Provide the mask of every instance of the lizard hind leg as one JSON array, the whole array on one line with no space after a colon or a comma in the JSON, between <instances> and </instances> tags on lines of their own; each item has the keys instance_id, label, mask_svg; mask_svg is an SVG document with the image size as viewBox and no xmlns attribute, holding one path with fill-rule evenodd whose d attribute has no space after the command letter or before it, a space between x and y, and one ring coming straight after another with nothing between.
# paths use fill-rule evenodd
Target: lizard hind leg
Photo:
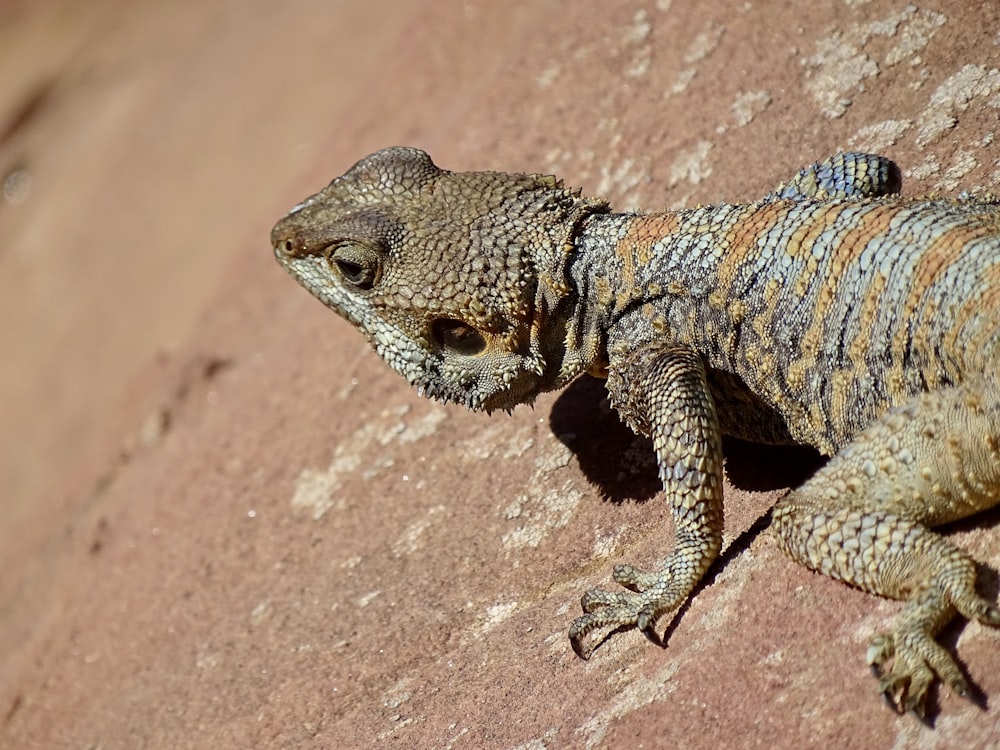
<instances>
[{"instance_id":1,"label":"lizard hind leg","mask_svg":"<svg viewBox=\"0 0 1000 750\"><path fill-rule=\"evenodd\" d=\"M988 625L1000 627L1000 609L975 593L976 565L970 556L928 527L962 518L1000 503L1000 392L992 380L982 379L918 396L892 410L860 434L813 477L775 506L773 527L783 551L805 566L870 592L907 602L891 631L875 636L866 656L880 680L879 689L897 708L924 715L927 689L938 677L958 693L967 696L969 686L951 655L935 641L935 636L957 613Z\"/></svg>"}]
</instances>

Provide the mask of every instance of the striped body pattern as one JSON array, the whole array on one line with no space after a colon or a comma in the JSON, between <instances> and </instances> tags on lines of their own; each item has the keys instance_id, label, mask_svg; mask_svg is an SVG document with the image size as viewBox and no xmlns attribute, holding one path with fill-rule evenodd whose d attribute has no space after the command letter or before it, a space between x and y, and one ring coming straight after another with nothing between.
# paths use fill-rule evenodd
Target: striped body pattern
<instances>
[{"instance_id":1,"label":"striped body pattern","mask_svg":"<svg viewBox=\"0 0 1000 750\"><path fill-rule=\"evenodd\" d=\"M900 197L900 169L883 156L847 152L805 168L758 202L649 214L621 214L546 175L443 171L421 150L397 147L370 154L278 222L270 235L276 259L301 285L363 333L385 362L426 395L484 411L509 410L584 373L605 378L612 404L630 428L653 439L664 495L675 525L675 545L655 571L617 564L611 574L619 588L587 590L568 633L572 647L583 659L615 631L632 626L661 644L659 622L679 609L723 549L723 433L761 442L810 444L831 459L778 503L772 513L772 530L780 549L801 565L866 591L906 602L893 628L873 638L866 656L890 705L926 718L928 687L939 679L960 695L970 695L969 681L935 636L957 614L988 626L1000 627L1000 608L976 593L976 562L932 528L1000 504L1000 391L996 365L1000 340L1000 204L990 196L953 199Z\"/></svg>"},{"instance_id":2,"label":"striped body pattern","mask_svg":"<svg viewBox=\"0 0 1000 750\"><path fill-rule=\"evenodd\" d=\"M610 260L596 265L593 274L620 292L608 307L617 313L640 303L642 324L656 330L659 339L672 338L698 349L712 368L737 374L746 387L782 415L795 442L812 445L830 456L892 405L918 393L959 383L963 373L982 371L997 357L1000 321L1000 206L971 200L914 202L888 196L876 200L776 201L747 205L706 207L663 216L596 216L583 235L583 246L613 243Z\"/></svg>"}]
</instances>

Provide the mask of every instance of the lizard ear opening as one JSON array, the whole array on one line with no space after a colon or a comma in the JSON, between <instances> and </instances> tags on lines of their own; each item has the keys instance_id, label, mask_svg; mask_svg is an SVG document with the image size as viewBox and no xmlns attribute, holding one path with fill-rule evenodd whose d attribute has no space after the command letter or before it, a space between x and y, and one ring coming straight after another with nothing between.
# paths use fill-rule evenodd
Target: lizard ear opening
<instances>
[{"instance_id":1,"label":"lizard ear opening","mask_svg":"<svg viewBox=\"0 0 1000 750\"><path fill-rule=\"evenodd\" d=\"M486 340L476 329L458 320L444 318L433 321L431 328L433 338L439 347L447 352L463 356L475 356L483 352L486 347Z\"/></svg>"},{"instance_id":2,"label":"lizard ear opening","mask_svg":"<svg viewBox=\"0 0 1000 750\"><path fill-rule=\"evenodd\" d=\"M325 253L329 267L334 271L345 281L360 290L365 291L372 289L381 276L381 256L371 248L365 245L357 243L346 243L329 247Z\"/></svg>"}]
</instances>

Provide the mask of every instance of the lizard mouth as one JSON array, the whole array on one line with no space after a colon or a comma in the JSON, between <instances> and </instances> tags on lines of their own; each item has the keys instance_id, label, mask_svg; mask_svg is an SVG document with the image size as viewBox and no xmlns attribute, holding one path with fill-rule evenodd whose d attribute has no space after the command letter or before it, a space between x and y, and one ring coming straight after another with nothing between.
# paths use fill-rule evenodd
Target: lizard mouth
<instances>
[{"instance_id":1,"label":"lizard mouth","mask_svg":"<svg viewBox=\"0 0 1000 750\"><path fill-rule=\"evenodd\" d=\"M510 412L516 405L524 403L531 404L540 391L528 379L518 378L509 384L501 383L477 383L475 387L469 388L446 381L427 373L412 383L419 395L442 402L459 404L471 410L490 413L500 410Z\"/></svg>"}]
</instances>

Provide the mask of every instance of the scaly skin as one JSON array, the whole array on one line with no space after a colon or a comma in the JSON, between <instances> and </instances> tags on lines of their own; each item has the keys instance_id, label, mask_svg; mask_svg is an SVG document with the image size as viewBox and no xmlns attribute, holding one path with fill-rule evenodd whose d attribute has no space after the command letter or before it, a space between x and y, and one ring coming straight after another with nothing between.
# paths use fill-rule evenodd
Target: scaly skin
<instances>
[{"instance_id":1,"label":"scaly skin","mask_svg":"<svg viewBox=\"0 0 1000 750\"><path fill-rule=\"evenodd\" d=\"M884 693L897 707L924 715L927 688L937 676L963 696L969 687L953 659L933 638L956 613L1000 627L1000 609L975 594L975 562L928 527L968 516L1000 502L1000 387L996 380L1000 327L1000 210L994 199L917 200L898 197L900 172L888 159L867 154L842 154L803 170L757 204L715 206L661 214L612 214L605 202L584 198L552 177L485 172L455 173L439 169L417 149L391 148L370 155L277 223L271 235L277 259L302 285L365 334L383 360L429 396L489 411L531 402L538 393L560 387L584 371L606 378L613 405L634 430L652 437L676 531L676 547L657 572L616 565L613 579L628 590L586 592L569 636L576 653L588 658L601 633L632 624L658 642L657 621L683 603L721 551L723 432L759 442L808 444L833 457L827 465L775 507L773 526L781 549L805 566L876 594L907 601L894 629L875 638L867 653Z\"/></svg>"}]
</instances>

